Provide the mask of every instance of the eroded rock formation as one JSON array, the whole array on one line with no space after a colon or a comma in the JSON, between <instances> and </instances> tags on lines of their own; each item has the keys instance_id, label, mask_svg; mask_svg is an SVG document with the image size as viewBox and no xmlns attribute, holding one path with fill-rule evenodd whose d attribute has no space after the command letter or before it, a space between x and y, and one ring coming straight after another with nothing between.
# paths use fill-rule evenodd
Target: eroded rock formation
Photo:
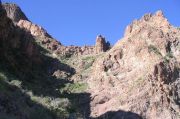
<instances>
[{"instance_id":1,"label":"eroded rock formation","mask_svg":"<svg viewBox=\"0 0 180 119\"><path fill-rule=\"evenodd\" d=\"M96 39L95 49L94 47L95 51L95 53L98 54L104 52L106 52L108 49L109 51L110 45L107 41L106 43L105 37L101 36L103 35L98 35Z\"/></svg>"},{"instance_id":2,"label":"eroded rock formation","mask_svg":"<svg viewBox=\"0 0 180 119\"><path fill-rule=\"evenodd\" d=\"M163 15L162 11L159 11L154 14L148 14L144 16L139 20L133 21L133 23L127 27L124 38L117 42L113 48L101 58L97 59L93 65L94 69L93 70L94 72L91 79L89 83L92 94L91 111L93 116L100 115L111 110L124 110L134 112L142 116L142 118L152 119L160 119L164 118L169 119L178 119L180 114L179 95L179 79L180 75L179 64L179 56L180 58L179 49L180 33L178 29L172 26Z\"/></svg>"},{"instance_id":3,"label":"eroded rock formation","mask_svg":"<svg viewBox=\"0 0 180 119\"><path fill-rule=\"evenodd\" d=\"M8 17L13 20L13 22L17 23L21 20L28 20L28 19L19 7L15 4L5 3L6 4L2 4L3 9L5 9Z\"/></svg>"},{"instance_id":4,"label":"eroded rock formation","mask_svg":"<svg viewBox=\"0 0 180 119\"><path fill-rule=\"evenodd\" d=\"M41 27L37 25L30 22L31 21L23 20L22 19L20 20L19 21L17 25L21 28L26 30L30 32L33 36L36 36L39 37L37 36L42 37L50 37L50 35Z\"/></svg>"},{"instance_id":5,"label":"eroded rock formation","mask_svg":"<svg viewBox=\"0 0 180 119\"><path fill-rule=\"evenodd\" d=\"M5 70L10 69L14 72L18 72L17 75L21 74L20 76L22 87L13 82L9 76L6 82L9 87L7 89L0 85L0 89L9 90L14 93L14 89L18 88L20 97L16 101L12 100L12 95L8 96L0 90L0 114L12 114L14 117L31 119L29 113L34 117L34 113L28 112L33 110L42 109L40 105L54 112L52 117L52 113L45 117L49 119L62 118L63 114L67 116L63 109L67 108L69 118L74 117L73 113L78 112L83 117L95 119L100 118L110 118L114 119L125 118L142 119L140 118L151 119L180 119L180 109L180 30L172 26L165 17L161 11L158 11L154 14L147 14L140 19L135 21L126 28L124 37L120 40L109 50L110 44L106 42L104 37L100 35L97 37L95 46L64 46L56 40L51 37L43 28L28 21L17 6L12 4L4 4L4 10L0 8L0 61ZM22 112L21 105L17 105L17 101L21 102L23 98L22 105L27 107ZM23 95L27 95L41 105L35 104L28 98ZM87 90L79 91L84 88L81 83L87 83ZM36 116L42 119L42 116L48 114L47 111L39 116L39 111ZM74 81L80 84L73 85ZM9 86L16 85L11 89ZM69 101L74 101L71 105ZM73 93L74 90L78 92ZM29 76L27 81L27 76Z\"/></svg>"}]
</instances>

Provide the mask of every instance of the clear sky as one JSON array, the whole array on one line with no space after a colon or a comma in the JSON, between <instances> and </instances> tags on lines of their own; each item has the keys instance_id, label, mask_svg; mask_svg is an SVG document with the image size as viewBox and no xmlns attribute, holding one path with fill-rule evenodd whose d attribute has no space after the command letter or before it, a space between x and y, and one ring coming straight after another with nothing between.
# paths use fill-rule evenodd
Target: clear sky
<instances>
[{"instance_id":1,"label":"clear sky","mask_svg":"<svg viewBox=\"0 0 180 119\"><path fill-rule=\"evenodd\" d=\"M153 13L158 10L162 10L172 25L176 26L180 26L180 0L48 0L1 0L4 2L10 2L15 3L19 5L26 15L32 22L42 26L55 38L65 45L80 45L78 46L87 45L92 45L95 43L95 39L98 34L104 35L108 41L113 44L118 40L123 37L125 27L133 21L133 19L138 19L146 13Z\"/></svg>"}]
</instances>

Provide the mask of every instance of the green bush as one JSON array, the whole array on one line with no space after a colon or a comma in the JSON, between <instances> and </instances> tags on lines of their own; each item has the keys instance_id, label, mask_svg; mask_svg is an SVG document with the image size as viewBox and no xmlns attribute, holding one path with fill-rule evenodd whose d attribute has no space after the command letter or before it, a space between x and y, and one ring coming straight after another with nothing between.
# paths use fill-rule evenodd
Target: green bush
<instances>
[{"instance_id":1,"label":"green bush","mask_svg":"<svg viewBox=\"0 0 180 119\"><path fill-rule=\"evenodd\" d=\"M93 62L89 62L85 64L84 69L85 70L86 70L92 66Z\"/></svg>"},{"instance_id":2,"label":"green bush","mask_svg":"<svg viewBox=\"0 0 180 119\"><path fill-rule=\"evenodd\" d=\"M95 60L95 57L91 56L87 56L89 57L86 57L82 59L85 63L84 68L84 70L86 70L91 67Z\"/></svg>"},{"instance_id":3,"label":"green bush","mask_svg":"<svg viewBox=\"0 0 180 119\"><path fill-rule=\"evenodd\" d=\"M165 63L169 63L169 60L174 57L172 53L173 52L169 52L166 54L167 55L163 57Z\"/></svg>"},{"instance_id":4,"label":"green bush","mask_svg":"<svg viewBox=\"0 0 180 119\"><path fill-rule=\"evenodd\" d=\"M159 50L158 48L157 48L153 45L149 45L148 48L148 50L150 53L153 52L158 55L162 56L162 55Z\"/></svg>"},{"instance_id":5,"label":"green bush","mask_svg":"<svg viewBox=\"0 0 180 119\"><path fill-rule=\"evenodd\" d=\"M74 83L70 84L72 83L67 83L66 86L61 90L64 92L70 93L73 92L81 92L87 89L87 84L83 83Z\"/></svg>"},{"instance_id":6,"label":"green bush","mask_svg":"<svg viewBox=\"0 0 180 119\"><path fill-rule=\"evenodd\" d=\"M91 56L86 56L88 57L84 57L82 60L84 61L95 60L95 57Z\"/></svg>"}]
</instances>

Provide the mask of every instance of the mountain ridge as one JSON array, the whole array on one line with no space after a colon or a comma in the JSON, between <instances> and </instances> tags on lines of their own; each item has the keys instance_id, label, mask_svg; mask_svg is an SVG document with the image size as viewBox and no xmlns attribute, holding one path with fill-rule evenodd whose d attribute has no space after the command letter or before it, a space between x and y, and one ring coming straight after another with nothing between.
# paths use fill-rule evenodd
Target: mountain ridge
<instances>
[{"instance_id":1,"label":"mountain ridge","mask_svg":"<svg viewBox=\"0 0 180 119\"><path fill-rule=\"evenodd\" d=\"M169 119L176 119L180 118L180 92L180 83L179 79L180 75L180 30L172 26L165 17L162 11L158 11L154 14L146 14L141 19L133 21L126 29L123 38L117 42L114 46L110 47L109 42L106 42L104 37L100 35L96 37L96 44L93 46L86 46L82 47L74 46L65 46L53 38L41 27L31 22L25 17L19 17L22 11L16 5L6 4L6 7L1 6L0 28L1 26L0 39L0 57L0 90L0 114L3 118L14 119L37 119L41 118L48 119L53 119L70 118L74 119L79 118L101 119L105 118L110 119L117 119L121 118L130 119L160 119L164 118ZM19 94L15 102L13 99L12 94ZM20 13L10 11L11 6L16 12L16 7ZM15 88L15 92L11 91Z\"/></svg>"}]
</instances>

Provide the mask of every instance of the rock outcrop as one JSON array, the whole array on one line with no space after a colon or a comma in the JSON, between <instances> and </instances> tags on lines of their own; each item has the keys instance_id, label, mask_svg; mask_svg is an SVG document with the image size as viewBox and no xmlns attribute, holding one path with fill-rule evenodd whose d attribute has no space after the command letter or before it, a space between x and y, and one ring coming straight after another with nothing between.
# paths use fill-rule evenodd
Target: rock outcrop
<instances>
[{"instance_id":1,"label":"rock outcrop","mask_svg":"<svg viewBox=\"0 0 180 119\"><path fill-rule=\"evenodd\" d=\"M140 19L135 21L126 28L124 37L120 40L110 49L110 45L103 36L99 35L94 46L65 46L50 36L42 27L30 22L22 12L19 7L13 4L4 4L3 9L0 5L0 70L12 73L12 75L16 74L20 78L17 80L12 79L11 76L7 77L0 75L3 80L0 80L0 114L12 114L14 117L30 119L35 117L51 119L60 118L65 115L70 117L74 117L74 113L83 114L80 116L95 119L106 117L114 119L125 118L139 119L143 118L148 119L180 119L180 109L180 30L172 26L165 17L161 11L158 11L154 14L147 14ZM41 109L41 105L55 114L43 112L39 117L39 112L37 113L30 111ZM14 95L7 95L1 90L8 90L8 94L17 93L19 97L13 101ZM86 90L80 91L84 88L82 83L86 83L88 86ZM16 103L22 101L23 105ZM68 114L63 112L69 110ZM35 104L34 101L35 100L39 105ZM12 81L20 81L15 83ZM80 83L75 85L72 83ZM43 116L47 114L49 116ZM32 98L33 102L30 101ZM15 85L15 87L10 86Z\"/></svg>"},{"instance_id":2,"label":"rock outcrop","mask_svg":"<svg viewBox=\"0 0 180 119\"><path fill-rule=\"evenodd\" d=\"M30 22L31 21L23 20L22 19L20 20L19 21L17 25L21 28L24 29L29 32L31 33L31 35L38 37L47 37L51 38L51 36L45 31L47 30L45 30L41 27L37 25Z\"/></svg>"},{"instance_id":3,"label":"rock outcrop","mask_svg":"<svg viewBox=\"0 0 180 119\"><path fill-rule=\"evenodd\" d=\"M28 19L19 7L15 4L5 3L6 4L2 4L3 9L5 9L8 17L13 20L13 22L17 23L21 20L28 20Z\"/></svg>"},{"instance_id":4,"label":"rock outcrop","mask_svg":"<svg viewBox=\"0 0 180 119\"><path fill-rule=\"evenodd\" d=\"M98 35L96 39L96 43L95 46L81 46L83 47L75 46L62 46L56 49L58 50L54 53L61 55L67 56L68 57L76 55L75 56L91 55L99 54L105 52L110 49L110 43L108 42L106 42L105 38L103 36L99 35Z\"/></svg>"},{"instance_id":5,"label":"rock outcrop","mask_svg":"<svg viewBox=\"0 0 180 119\"><path fill-rule=\"evenodd\" d=\"M35 44L31 35L18 27L14 25L14 24L7 16L7 14L3 7L1 7L0 10L0 30L1 28L0 35L0 52L1 50L0 56L0 60L4 62L10 62L11 65L11 62L14 66L16 61L17 64L16 58L14 58L19 56L20 57L23 53L24 57L29 58L29 63L34 62L35 64L35 62L40 64L41 60L39 50ZM16 53L11 53L14 52Z\"/></svg>"},{"instance_id":6,"label":"rock outcrop","mask_svg":"<svg viewBox=\"0 0 180 119\"><path fill-rule=\"evenodd\" d=\"M95 46L81 46L83 47L75 46L64 46L58 41L48 34L46 30L40 26L29 21L22 11L21 10L17 5L7 3L2 5L5 10L6 10L7 14L8 17L19 27L27 32L28 32L33 36L35 37L36 42L40 43L42 46L52 52L56 57L60 56L61 57L66 57L68 58L72 56L80 56L85 55L98 54L104 52L105 52L110 49L110 43L105 41L105 38L100 35L98 36L97 37Z\"/></svg>"},{"instance_id":7,"label":"rock outcrop","mask_svg":"<svg viewBox=\"0 0 180 119\"><path fill-rule=\"evenodd\" d=\"M157 11L155 15L149 14L144 15L143 18L142 18L139 20L134 20L132 24L128 26L127 27L125 33L125 37L130 35L130 34L132 35L140 32L142 30L138 27L144 28L142 27L145 26L148 21L149 26L150 25L153 26L157 26L159 28L163 28L164 31L168 31L170 27L170 23L168 21L164 16L162 11Z\"/></svg>"},{"instance_id":8,"label":"rock outcrop","mask_svg":"<svg viewBox=\"0 0 180 119\"><path fill-rule=\"evenodd\" d=\"M103 56L96 60L93 66L93 72L91 79L88 81L90 86L90 91L92 94L91 111L91 115L94 116L102 115L104 113L110 111L124 110L133 112L138 114L142 116L142 118L152 119L160 119L164 118L169 119L178 119L180 114L179 95L177 92L180 92L179 87L180 72L179 68L180 58L179 48L180 36L180 31L176 28L171 25L163 15L162 11L159 11L154 14L148 14L144 16L139 20L133 21L133 23L127 27L124 38L117 42L114 47Z\"/></svg>"},{"instance_id":9,"label":"rock outcrop","mask_svg":"<svg viewBox=\"0 0 180 119\"><path fill-rule=\"evenodd\" d=\"M102 52L106 52L110 47L110 46L109 42L106 42L105 37L104 37L100 35L98 35L96 39L95 49L94 47L95 51L95 53L98 54Z\"/></svg>"}]
</instances>

